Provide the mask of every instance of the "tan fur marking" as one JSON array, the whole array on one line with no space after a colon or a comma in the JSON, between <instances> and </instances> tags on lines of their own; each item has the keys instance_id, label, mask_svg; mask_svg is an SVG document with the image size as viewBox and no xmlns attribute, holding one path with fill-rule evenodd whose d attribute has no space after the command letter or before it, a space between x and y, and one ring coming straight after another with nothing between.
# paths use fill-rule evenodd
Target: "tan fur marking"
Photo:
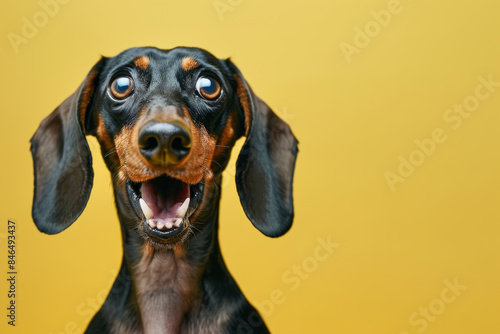
<instances>
[{"instance_id":1,"label":"tan fur marking","mask_svg":"<svg viewBox=\"0 0 500 334\"><path fill-rule=\"evenodd\" d=\"M180 258L185 259L186 253L187 253L185 248L182 244L178 244L173 246L173 251L176 258Z\"/></svg>"},{"instance_id":2,"label":"tan fur marking","mask_svg":"<svg viewBox=\"0 0 500 334\"><path fill-rule=\"evenodd\" d=\"M120 165L123 166L124 172L128 178L135 182L142 182L161 175L159 172L155 171L151 168L146 167L146 162L139 150L137 142L138 127L137 125L133 127L124 127L115 138L115 144L120 161Z\"/></svg>"},{"instance_id":3,"label":"tan fur marking","mask_svg":"<svg viewBox=\"0 0 500 334\"><path fill-rule=\"evenodd\" d=\"M251 108L250 107L249 98L243 83L242 79L236 74L234 74L234 77L237 83L237 94L240 100L240 102L243 108L245 120L244 119L245 125L245 136L248 136L248 134L250 130L250 126L252 118Z\"/></svg>"},{"instance_id":4,"label":"tan fur marking","mask_svg":"<svg viewBox=\"0 0 500 334\"><path fill-rule=\"evenodd\" d=\"M191 70L197 67L198 65L198 61L191 57L184 57L182 60L181 66L183 70L187 70L185 71Z\"/></svg>"},{"instance_id":5,"label":"tan fur marking","mask_svg":"<svg viewBox=\"0 0 500 334\"><path fill-rule=\"evenodd\" d=\"M198 208L195 212L190 218L191 223L192 222L197 222L199 217L204 213L206 206L210 203L210 199L214 196L215 193L213 191L215 186L214 176L212 172L206 174L204 180L205 186L203 190L203 194L201 197L201 201L199 204Z\"/></svg>"},{"instance_id":6,"label":"tan fur marking","mask_svg":"<svg viewBox=\"0 0 500 334\"><path fill-rule=\"evenodd\" d=\"M133 61L135 66L141 69L147 69L148 66L150 62L150 58L146 56L142 56L135 58Z\"/></svg>"},{"instance_id":7,"label":"tan fur marking","mask_svg":"<svg viewBox=\"0 0 500 334\"><path fill-rule=\"evenodd\" d=\"M232 113L228 117L226 124L220 136L219 136L215 145L213 145L214 151L213 149L212 159L218 162L213 167L214 171L222 170L225 165L222 161L227 160L227 156L238 137L237 131L237 127L236 122L234 116L236 115Z\"/></svg>"},{"instance_id":8,"label":"tan fur marking","mask_svg":"<svg viewBox=\"0 0 500 334\"><path fill-rule=\"evenodd\" d=\"M176 333L180 332L184 314L189 308L197 304L201 296L199 284L202 269L188 264L184 256L178 257L179 251L155 249L151 243L144 243L142 251L142 257L133 270L134 283L143 325L144 333Z\"/></svg>"},{"instance_id":9,"label":"tan fur marking","mask_svg":"<svg viewBox=\"0 0 500 334\"><path fill-rule=\"evenodd\" d=\"M81 94L81 98L79 112L79 119L83 129L85 135L85 121L86 113L88 106L90 102L95 89L94 84L95 79L98 74L98 70L92 70L89 74L85 82L83 90Z\"/></svg>"},{"instance_id":10,"label":"tan fur marking","mask_svg":"<svg viewBox=\"0 0 500 334\"><path fill-rule=\"evenodd\" d=\"M118 158L119 156L120 164L122 165L125 163L129 144L130 133L131 131L130 127L126 126L125 125L119 133L118 133L114 139L115 146L117 150Z\"/></svg>"},{"instance_id":11,"label":"tan fur marking","mask_svg":"<svg viewBox=\"0 0 500 334\"><path fill-rule=\"evenodd\" d=\"M104 121L101 114L98 114L97 119L98 119L98 123L97 127L96 136L102 147L103 152L105 156L114 149L114 143L112 139L108 133L105 127Z\"/></svg>"},{"instance_id":12,"label":"tan fur marking","mask_svg":"<svg viewBox=\"0 0 500 334\"><path fill-rule=\"evenodd\" d=\"M125 184L126 180L127 182L127 177L126 172L122 169L121 168L118 172L117 177L117 181L121 182L119 183L121 184Z\"/></svg>"},{"instance_id":13,"label":"tan fur marking","mask_svg":"<svg viewBox=\"0 0 500 334\"><path fill-rule=\"evenodd\" d=\"M96 127L96 131L95 135L100 145L102 155L107 166L109 170L113 173L118 169L118 178L120 181L123 179L120 174L121 174L122 170L119 166L120 166L120 160L119 155L116 149L114 141L111 137L107 131L102 115L100 113L93 117L95 118L94 123L97 123Z\"/></svg>"},{"instance_id":14,"label":"tan fur marking","mask_svg":"<svg viewBox=\"0 0 500 334\"><path fill-rule=\"evenodd\" d=\"M227 146L231 145L232 142L235 136L235 131L236 127L235 123L233 119L233 114L229 114L226 125L223 130L217 142L218 145L222 145Z\"/></svg>"}]
</instances>

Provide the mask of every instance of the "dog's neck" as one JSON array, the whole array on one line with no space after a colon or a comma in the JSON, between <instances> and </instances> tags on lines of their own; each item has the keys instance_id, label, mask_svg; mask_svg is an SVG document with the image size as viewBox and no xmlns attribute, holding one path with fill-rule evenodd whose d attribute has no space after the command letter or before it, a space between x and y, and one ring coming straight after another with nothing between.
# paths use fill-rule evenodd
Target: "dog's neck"
<instances>
[{"instance_id":1,"label":"dog's neck","mask_svg":"<svg viewBox=\"0 0 500 334\"><path fill-rule=\"evenodd\" d=\"M217 241L217 230L218 222L216 213L212 219L186 241L170 248L156 247L151 243L145 240L134 231L128 231L124 233L124 258L132 283L130 287L129 303L137 306L141 318L140 322L144 333L179 333L187 315L192 314L199 306L202 296L201 278L204 272L208 259L214 251L218 251L219 247L213 247Z\"/></svg>"},{"instance_id":2,"label":"dog's neck","mask_svg":"<svg viewBox=\"0 0 500 334\"><path fill-rule=\"evenodd\" d=\"M142 257L138 263L131 270L135 292L145 333L178 333L185 313L199 301L199 285L202 268L191 265L186 258L186 249L181 245L175 246L173 250L157 250L147 242L143 244Z\"/></svg>"}]
</instances>

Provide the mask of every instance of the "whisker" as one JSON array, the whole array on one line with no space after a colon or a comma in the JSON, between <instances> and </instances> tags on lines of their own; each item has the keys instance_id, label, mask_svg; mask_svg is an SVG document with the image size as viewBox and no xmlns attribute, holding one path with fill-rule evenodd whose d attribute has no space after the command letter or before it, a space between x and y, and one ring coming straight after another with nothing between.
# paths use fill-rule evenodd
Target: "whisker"
<instances>
[{"instance_id":1,"label":"whisker","mask_svg":"<svg viewBox=\"0 0 500 334\"><path fill-rule=\"evenodd\" d=\"M221 152L221 153L226 151L230 151L231 147L232 146L220 145L215 145L213 149L214 151Z\"/></svg>"},{"instance_id":2,"label":"whisker","mask_svg":"<svg viewBox=\"0 0 500 334\"><path fill-rule=\"evenodd\" d=\"M213 173L208 167L205 163L202 163L200 166L206 174L207 174L212 177L213 177Z\"/></svg>"},{"instance_id":3,"label":"whisker","mask_svg":"<svg viewBox=\"0 0 500 334\"><path fill-rule=\"evenodd\" d=\"M120 166L120 161L117 161L113 162L113 164L109 167L113 170L115 167Z\"/></svg>"},{"instance_id":4,"label":"whisker","mask_svg":"<svg viewBox=\"0 0 500 334\"><path fill-rule=\"evenodd\" d=\"M214 182L211 183L213 184L208 184L205 182L204 181L204 186L210 187L213 187L217 193L220 193L220 190L218 185ZM203 162L203 164L199 166L204 170L204 173L206 173L210 175L213 179L213 173Z\"/></svg>"},{"instance_id":5,"label":"whisker","mask_svg":"<svg viewBox=\"0 0 500 334\"><path fill-rule=\"evenodd\" d=\"M191 228L192 227L190 232L193 233L194 236L194 231L192 230L195 230L199 232L201 232L201 228L195 225L196 224L191 224Z\"/></svg>"},{"instance_id":6,"label":"whisker","mask_svg":"<svg viewBox=\"0 0 500 334\"><path fill-rule=\"evenodd\" d=\"M219 167L222 167L222 165L216 161L212 159L206 158L204 159L207 160L217 164Z\"/></svg>"},{"instance_id":7,"label":"whisker","mask_svg":"<svg viewBox=\"0 0 500 334\"><path fill-rule=\"evenodd\" d=\"M216 153L218 155L226 156L231 152L218 151L214 151L214 153Z\"/></svg>"},{"instance_id":8,"label":"whisker","mask_svg":"<svg viewBox=\"0 0 500 334\"><path fill-rule=\"evenodd\" d=\"M122 164L115 170L116 171L112 174L114 174L112 178L114 184L117 180L119 176L119 173L117 172L121 171L119 170L126 166L126 162Z\"/></svg>"},{"instance_id":9,"label":"whisker","mask_svg":"<svg viewBox=\"0 0 500 334\"><path fill-rule=\"evenodd\" d=\"M211 192L215 193L216 196L219 192L219 188L217 186L213 185L205 185L206 189Z\"/></svg>"},{"instance_id":10,"label":"whisker","mask_svg":"<svg viewBox=\"0 0 500 334\"><path fill-rule=\"evenodd\" d=\"M200 166L207 174L213 178L213 173L205 163L204 161ZM207 159L206 148L203 146L202 146L204 151L204 160L212 160L208 158Z\"/></svg>"},{"instance_id":11,"label":"whisker","mask_svg":"<svg viewBox=\"0 0 500 334\"><path fill-rule=\"evenodd\" d=\"M118 151L122 151L117 149L113 149L111 150L107 153L104 155L104 159L105 158L111 155L120 152Z\"/></svg>"}]
</instances>

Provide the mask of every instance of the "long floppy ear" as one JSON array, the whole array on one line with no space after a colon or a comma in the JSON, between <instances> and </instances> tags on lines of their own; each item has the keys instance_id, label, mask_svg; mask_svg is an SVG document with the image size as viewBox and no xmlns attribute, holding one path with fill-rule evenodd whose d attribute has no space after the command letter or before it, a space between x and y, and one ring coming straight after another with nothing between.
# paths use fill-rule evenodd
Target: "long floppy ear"
<instances>
[{"instance_id":1,"label":"long floppy ear","mask_svg":"<svg viewBox=\"0 0 500 334\"><path fill-rule=\"evenodd\" d=\"M104 64L105 60L103 57L91 70L80 87L47 117L43 120L31 140L31 150L34 167L34 195L32 211L33 220L40 231L49 234L56 234L67 228L80 216L88 201L93 183L92 157L85 136L85 121L91 111L98 75Z\"/></svg>"},{"instance_id":2,"label":"long floppy ear","mask_svg":"<svg viewBox=\"0 0 500 334\"><path fill-rule=\"evenodd\" d=\"M296 157L298 152L297 141L288 125L282 120L260 99L253 92L238 69L231 61L226 60L236 81L237 93L245 124L245 132L246 140L237 159L236 170L236 184L241 203L247 216L255 227L265 235L271 237L277 237L282 235L290 229L294 217L293 196L293 179Z\"/></svg>"}]
</instances>

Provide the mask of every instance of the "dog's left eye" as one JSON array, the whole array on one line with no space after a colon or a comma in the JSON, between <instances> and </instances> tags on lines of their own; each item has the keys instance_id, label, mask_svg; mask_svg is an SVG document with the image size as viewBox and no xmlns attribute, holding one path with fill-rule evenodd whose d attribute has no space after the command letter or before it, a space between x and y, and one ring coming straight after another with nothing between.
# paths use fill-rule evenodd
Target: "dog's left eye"
<instances>
[{"instance_id":1,"label":"dog's left eye","mask_svg":"<svg viewBox=\"0 0 500 334\"><path fill-rule=\"evenodd\" d=\"M128 96L132 92L133 86L133 82L131 78L127 77L117 77L112 83L110 87L110 91L113 96L118 99L122 99Z\"/></svg>"},{"instance_id":2,"label":"dog's left eye","mask_svg":"<svg viewBox=\"0 0 500 334\"><path fill-rule=\"evenodd\" d=\"M196 88L199 94L203 97L210 100L214 100L218 98L221 92L221 87L218 81L210 77L205 76L201 76L197 81L196 84Z\"/></svg>"}]
</instances>

